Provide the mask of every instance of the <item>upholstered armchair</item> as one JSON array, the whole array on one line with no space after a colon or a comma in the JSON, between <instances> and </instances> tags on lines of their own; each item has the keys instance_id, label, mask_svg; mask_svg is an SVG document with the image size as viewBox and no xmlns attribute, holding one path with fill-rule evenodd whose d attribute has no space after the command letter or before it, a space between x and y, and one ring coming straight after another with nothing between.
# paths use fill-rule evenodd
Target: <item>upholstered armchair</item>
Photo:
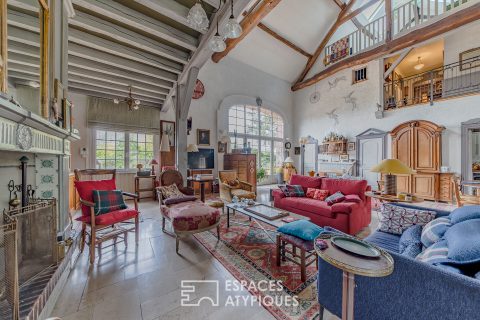
<instances>
[{"instance_id":1,"label":"upholstered armchair","mask_svg":"<svg viewBox=\"0 0 480 320\"><path fill-rule=\"evenodd\" d=\"M176 184L179 190L184 194L189 196L193 196L194 192L193 188L188 187L184 186L184 182L182 174L178 171L173 169L168 169L160 173L159 180L160 186L168 186L174 184Z\"/></svg>"},{"instance_id":2,"label":"upholstered armchair","mask_svg":"<svg viewBox=\"0 0 480 320\"><path fill-rule=\"evenodd\" d=\"M241 198L245 198L255 200L256 196L255 189L253 185L247 182L239 180L236 171L227 170L225 171L219 171L219 184L220 198L225 201L231 202L233 197L236 196L240 199Z\"/></svg>"}]
</instances>

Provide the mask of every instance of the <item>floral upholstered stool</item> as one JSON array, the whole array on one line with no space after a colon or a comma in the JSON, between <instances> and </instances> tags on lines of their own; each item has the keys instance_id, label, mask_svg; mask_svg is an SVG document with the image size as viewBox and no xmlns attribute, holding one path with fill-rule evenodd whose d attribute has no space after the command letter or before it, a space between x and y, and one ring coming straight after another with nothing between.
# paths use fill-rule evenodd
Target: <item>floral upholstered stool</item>
<instances>
[{"instance_id":1,"label":"floral upholstered stool","mask_svg":"<svg viewBox=\"0 0 480 320\"><path fill-rule=\"evenodd\" d=\"M220 200L211 200L206 202L207 205L213 208L222 209L222 212L224 212L224 202Z\"/></svg>"}]
</instances>

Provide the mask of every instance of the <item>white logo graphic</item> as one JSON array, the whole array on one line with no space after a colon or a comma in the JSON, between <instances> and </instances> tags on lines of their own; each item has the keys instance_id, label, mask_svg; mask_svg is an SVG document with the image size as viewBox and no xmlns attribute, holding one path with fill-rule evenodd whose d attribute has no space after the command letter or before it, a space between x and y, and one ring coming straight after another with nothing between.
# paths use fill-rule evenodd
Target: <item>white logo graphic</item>
<instances>
[{"instance_id":1,"label":"white logo graphic","mask_svg":"<svg viewBox=\"0 0 480 320\"><path fill-rule=\"evenodd\" d=\"M202 301L205 300L210 301L212 306L217 307L219 306L219 282L216 280L181 280L181 306L188 306L186 307L195 306L200 306ZM208 287L216 289L210 293L203 296L197 300L195 300L196 298L195 292L198 292L197 288L201 284L207 284Z\"/></svg>"}]
</instances>

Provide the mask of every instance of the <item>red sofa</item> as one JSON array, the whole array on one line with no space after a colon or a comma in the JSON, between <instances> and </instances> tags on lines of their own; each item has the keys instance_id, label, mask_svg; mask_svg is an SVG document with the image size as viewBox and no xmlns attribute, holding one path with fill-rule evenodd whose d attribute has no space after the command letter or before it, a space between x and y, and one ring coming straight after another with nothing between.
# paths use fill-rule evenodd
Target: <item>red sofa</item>
<instances>
[{"instance_id":1,"label":"red sofa","mask_svg":"<svg viewBox=\"0 0 480 320\"><path fill-rule=\"evenodd\" d=\"M346 233L353 235L359 232L363 228L369 225L371 221L371 199L365 196L365 192L371 189L366 180L333 179L320 177L313 177L297 175L292 175L290 182L291 185L301 185L306 193L307 188L314 188L328 190L330 195L339 191L346 195L358 195L361 201L357 203L351 202L342 202L329 206L326 202L305 197L286 197L281 190L277 189L272 192L274 199L274 206L278 208L302 215L310 218L312 222L320 226L330 226Z\"/></svg>"}]
</instances>

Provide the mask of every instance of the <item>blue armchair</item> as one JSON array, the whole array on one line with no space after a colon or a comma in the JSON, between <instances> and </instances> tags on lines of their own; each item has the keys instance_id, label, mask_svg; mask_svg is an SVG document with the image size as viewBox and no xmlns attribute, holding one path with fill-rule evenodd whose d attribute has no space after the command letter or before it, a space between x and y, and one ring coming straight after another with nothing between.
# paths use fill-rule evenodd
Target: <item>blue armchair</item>
<instances>
[{"instance_id":1,"label":"blue armchair","mask_svg":"<svg viewBox=\"0 0 480 320\"><path fill-rule=\"evenodd\" d=\"M407 319L440 320L479 319L480 301L480 280L449 272L437 267L417 261L411 258L398 254L398 246L399 236L376 231L370 236L366 240L386 249L392 256L395 262L394 271L390 276L382 278L372 278L360 276L356 276L355 298L355 318L365 320L396 320ZM342 272L319 258L318 277L317 283L318 291L318 300L321 306L321 314L323 314L323 308L340 317L341 313L342 293ZM445 216L448 212L435 210L438 216Z\"/></svg>"}]
</instances>

